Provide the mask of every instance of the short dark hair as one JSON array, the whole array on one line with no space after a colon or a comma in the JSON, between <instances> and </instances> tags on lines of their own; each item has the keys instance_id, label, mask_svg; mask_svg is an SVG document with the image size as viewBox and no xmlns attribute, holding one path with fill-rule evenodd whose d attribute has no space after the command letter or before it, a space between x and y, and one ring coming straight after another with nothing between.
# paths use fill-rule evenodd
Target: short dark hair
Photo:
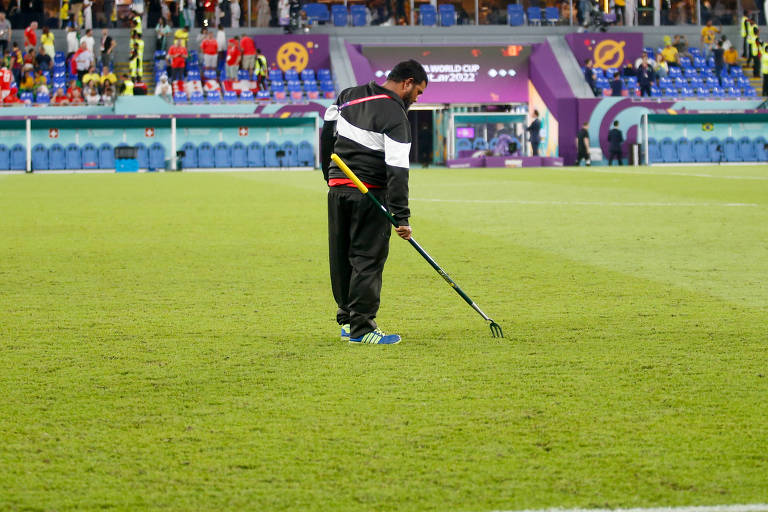
<instances>
[{"instance_id":1,"label":"short dark hair","mask_svg":"<svg viewBox=\"0 0 768 512\"><path fill-rule=\"evenodd\" d=\"M391 70L387 77L387 80L399 83L411 78L418 84L423 82L428 84L428 77L422 65L416 61L411 59L411 60L400 62Z\"/></svg>"},{"instance_id":2,"label":"short dark hair","mask_svg":"<svg viewBox=\"0 0 768 512\"><path fill-rule=\"evenodd\" d=\"M614 121L613 125L614 127L618 127L619 126L619 122L618 121Z\"/></svg>"}]
</instances>

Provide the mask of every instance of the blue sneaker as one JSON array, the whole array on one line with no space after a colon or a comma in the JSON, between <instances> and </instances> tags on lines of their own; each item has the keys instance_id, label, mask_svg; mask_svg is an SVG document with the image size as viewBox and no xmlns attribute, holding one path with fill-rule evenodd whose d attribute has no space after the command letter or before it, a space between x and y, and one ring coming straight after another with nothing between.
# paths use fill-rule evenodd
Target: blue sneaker
<instances>
[{"instance_id":1,"label":"blue sneaker","mask_svg":"<svg viewBox=\"0 0 768 512\"><path fill-rule=\"evenodd\" d=\"M379 329L375 329L375 330L364 335L358 338L349 338L349 342L352 344L399 344L402 338L396 334L387 335Z\"/></svg>"},{"instance_id":2,"label":"blue sneaker","mask_svg":"<svg viewBox=\"0 0 768 512\"><path fill-rule=\"evenodd\" d=\"M346 323L348 324L342 324L341 327L341 339L342 341L346 341L348 342L350 338L350 324Z\"/></svg>"}]
</instances>

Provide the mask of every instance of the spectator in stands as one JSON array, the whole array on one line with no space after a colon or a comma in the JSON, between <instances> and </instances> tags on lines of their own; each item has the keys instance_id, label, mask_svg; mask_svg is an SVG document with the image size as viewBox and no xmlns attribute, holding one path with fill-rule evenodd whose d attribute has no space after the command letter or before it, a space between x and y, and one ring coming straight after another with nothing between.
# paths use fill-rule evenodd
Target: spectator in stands
<instances>
[{"instance_id":1,"label":"spectator in stands","mask_svg":"<svg viewBox=\"0 0 768 512\"><path fill-rule=\"evenodd\" d=\"M717 35L721 30L717 27L713 26L713 22L710 18L706 23L706 24L701 30L701 36L702 48L706 54L704 55L709 55L713 51L714 45Z\"/></svg>"},{"instance_id":2,"label":"spectator in stands","mask_svg":"<svg viewBox=\"0 0 768 512\"><path fill-rule=\"evenodd\" d=\"M87 42L82 41L79 50L75 56L76 67L78 79L82 84L82 78L93 64L94 60L92 52L88 51Z\"/></svg>"},{"instance_id":3,"label":"spectator in stands","mask_svg":"<svg viewBox=\"0 0 768 512\"><path fill-rule=\"evenodd\" d=\"M134 48L131 52L129 59L129 74L132 79L136 82L141 81L141 79L143 72L138 55L137 50Z\"/></svg>"},{"instance_id":4,"label":"spectator in stands","mask_svg":"<svg viewBox=\"0 0 768 512\"><path fill-rule=\"evenodd\" d=\"M58 28L63 29L67 26L69 18L69 4L68 0L63 0L60 7L58 19L59 19L59 23Z\"/></svg>"},{"instance_id":5,"label":"spectator in stands","mask_svg":"<svg viewBox=\"0 0 768 512\"><path fill-rule=\"evenodd\" d=\"M17 97L18 90L15 86L9 90L8 95L3 99L3 103L7 105L20 104L24 104L24 101Z\"/></svg>"},{"instance_id":6,"label":"spectator in stands","mask_svg":"<svg viewBox=\"0 0 768 512\"><path fill-rule=\"evenodd\" d=\"M37 21L32 21L29 26L25 29L24 34L24 51L27 52L31 49L33 49L37 46L38 42L37 32L38 25Z\"/></svg>"},{"instance_id":7,"label":"spectator in stands","mask_svg":"<svg viewBox=\"0 0 768 512\"><path fill-rule=\"evenodd\" d=\"M577 153L578 153L576 166L580 165L582 160L584 160L587 166L591 166L591 157L589 151L590 146L588 128L589 130L589 125L586 121L582 126L582 127L577 136Z\"/></svg>"},{"instance_id":8,"label":"spectator in stands","mask_svg":"<svg viewBox=\"0 0 768 512\"><path fill-rule=\"evenodd\" d=\"M83 6L83 0L70 0L70 4L69 13L71 21L71 25L79 29L80 27L80 16L82 12Z\"/></svg>"},{"instance_id":9,"label":"spectator in stands","mask_svg":"<svg viewBox=\"0 0 768 512\"><path fill-rule=\"evenodd\" d=\"M58 87L51 99L51 104L56 105L68 105L69 101L67 96L64 91L63 87Z\"/></svg>"},{"instance_id":10,"label":"spectator in stands","mask_svg":"<svg viewBox=\"0 0 768 512\"><path fill-rule=\"evenodd\" d=\"M134 0L132 7L132 12L131 25L132 31L137 31L141 37L143 34L143 22L142 17L144 10L143 0Z\"/></svg>"},{"instance_id":11,"label":"spectator in stands","mask_svg":"<svg viewBox=\"0 0 768 512\"><path fill-rule=\"evenodd\" d=\"M256 27L260 28L264 28L269 27L271 18L271 11L270 6L268 0L258 0L257 5L257 18Z\"/></svg>"},{"instance_id":12,"label":"spectator in stands","mask_svg":"<svg viewBox=\"0 0 768 512\"><path fill-rule=\"evenodd\" d=\"M752 22L752 27L753 35L751 41L751 60L753 67L753 78L761 78L760 66L761 62L760 53L762 46L762 42L759 36L759 29L756 23Z\"/></svg>"},{"instance_id":13,"label":"spectator in stands","mask_svg":"<svg viewBox=\"0 0 768 512\"><path fill-rule=\"evenodd\" d=\"M13 76L10 69L4 62L0 67L0 99L4 99L8 95L10 91L11 84L13 80Z\"/></svg>"},{"instance_id":14,"label":"spectator in stands","mask_svg":"<svg viewBox=\"0 0 768 512\"><path fill-rule=\"evenodd\" d=\"M175 31L174 36L175 40L175 44L179 44L186 49L188 44L189 34L189 27L183 27Z\"/></svg>"},{"instance_id":15,"label":"spectator in stands","mask_svg":"<svg viewBox=\"0 0 768 512\"><path fill-rule=\"evenodd\" d=\"M74 27L70 25L67 29L66 41L67 45L67 60L69 60L77 51L80 45L79 41L78 32Z\"/></svg>"},{"instance_id":16,"label":"spectator in stands","mask_svg":"<svg viewBox=\"0 0 768 512\"><path fill-rule=\"evenodd\" d=\"M88 70L88 72L83 76L82 80L82 84L84 87L92 83L96 85L100 84L101 80L100 75L96 71L95 66L91 66Z\"/></svg>"},{"instance_id":17,"label":"spectator in stands","mask_svg":"<svg viewBox=\"0 0 768 512\"><path fill-rule=\"evenodd\" d=\"M48 26L44 26L42 32L40 40L42 48L41 54L42 53L49 55L53 59L55 55L54 34L50 30Z\"/></svg>"},{"instance_id":18,"label":"spectator in stands","mask_svg":"<svg viewBox=\"0 0 768 512\"><path fill-rule=\"evenodd\" d=\"M12 42L11 59L11 63L10 65L11 71L14 77L14 81L18 83L20 81L24 60L22 53L16 42Z\"/></svg>"},{"instance_id":19,"label":"spectator in stands","mask_svg":"<svg viewBox=\"0 0 768 512\"><path fill-rule=\"evenodd\" d=\"M79 86L78 85L78 81L76 80L71 80L68 87L66 91L66 94L69 100L72 96L73 96L76 89L80 89L80 92L82 92Z\"/></svg>"},{"instance_id":20,"label":"spectator in stands","mask_svg":"<svg viewBox=\"0 0 768 512\"><path fill-rule=\"evenodd\" d=\"M114 52L117 45L116 41L109 35L107 27L102 30L100 48L101 62L101 66L106 66L110 68L112 67Z\"/></svg>"},{"instance_id":21,"label":"spectator in stands","mask_svg":"<svg viewBox=\"0 0 768 512\"><path fill-rule=\"evenodd\" d=\"M241 8L239 0L230 0L231 22L231 28L240 28Z\"/></svg>"},{"instance_id":22,"label":"spectator in stands","mask_svg":"<svg viewBox=\"0 0 768 512\"><path fill-rule=\"evenodd\" d=\"M126 96L134 96L134 84L131 78L126 74L121 75L121 82L120 87L121 95Z\"/></svg>"},{"instance_id":23,"label":"spectator in stands","mask_svg":"<svg viewBox=\"0 0 768 512\"><path fill-rule=\"evenodd\" d=\"M52 65L52 57L45 52L41 52L37 54L36 61L36 68L43 70L49 70Z\"/></svg>"},{"instance_id":24,"label":"spectator in stands","mask_svg":"<svg viewBox=\"0 0 768 512\"><path fill-rule=\"evenodd\" d=\"M584 71L584 77L588 85L593 92L594 95L597 95L598 93L596 86L596 78L593 67L593 63L592 59L588 59Z\"/></svg>"},{"instance_id":25,"label":"spectator in stands","mask_svg":"<svg viewBox=\"0 0 768 512\"><path fill-rule=\"evenodd\" d=\"M81 43L85 43L87 48L90 53L93 60L93 64L95 65L95 40L92 33L92 29L87 29L84 35L81 40Z\"/></svg>"},{"instance_id":26,"label":"spectator in stands","mask_svg":"<svg viewBox=\"0 0 768 512\"><path fill-rule=\"evenodd\" d=\"M34 71L36 64L36 53L34 49L30 49L23 58L22 72Z\"/></svg>"},{"instance_id":27,"label":"spectator in stands","mask_svg":"<svg viewBox=\"0 0 768 512\"><path fill-rule=\"evenodd\" d=\"M610 83L611 92L611 96L623 96L623 82L621 77L619 73L615 72L613 76L613 80Z\"/></svg>"},{"instance_id":28,"label":"spectator in stands","mask_svg":"<svg viewBox=\"0 0 768 512\"><path fill-rule=\"evenodd\" d=\"M614 11L616 18L616 25L624 25L626 17L626 0L614 0Z\"/></svg>"},{"instance_id":29,"label":"spectator in stands","mask_svg":"<svg viewBox=\"0 0 768 512\"><path fill-rule=\"evenodd\" d=\"M71 95L68 95L69 105L83 105L85 102L82 92L81 88L76 88L72 90Z\"/></svg>"},{"instance_id":30,"label":"spectator in stands","mask_svg":"<svg viewBox=\"0 0 768 512\"><path fill-rule=\"evenodd\" d=\"M47 96L49 93L46 76L43 74L42 70L37 70L35 73L34 85L34 89L37 94L43 93Z\"/></svg>"},{"instance_id":31,"label":"spectator in stands","mask_svg":"<svg viewBox=\"0 0 768 512\"><path fill-rule=\"evenodd\" d=\"M637 78L641 96L651 96L651 89L656 79L654 71L648 59L647 53L644 52L643 54L641 63L637 70Z\"/></svg>"},{"instance_id":32,"label":"spectator in stands","mask_svg":"<svg viewBox=\"0 0 768 512\"><path fill-rule=\"evenodd\" d=\"M192 28L196 27L196 0L178 0L178 7L180 15L183 13L184 21L184 26L190 27Z\"/></svg>"},{"instance_id":33,"label":"spectator in stands","mask_svg":"<svg viewBox=\"0 0 768 512\"><path fill-rule=\"evenodd\" d=\"M86 30L91 30L93 27L92 8L93 4L93 0L83 0L83 25Z\"/></svg>"},{"instance_id":34,"label":"spectator in stands","mask_svg":"<svg viewBox=\"0 0 768 512\"><path fill-rule=\"evenodd\" d=\"M738 60L739 56L738 51L733 45L724 52L723 60L725 65L727 65L727 70L729 74L733 68L738 67Z\"/></svg>"},{"instance_id":35,"label":"spectator in stands","mask_svg":"<svg viewBox=\"0 0 768 512\"><path fill-rule=\"evenodd\" d=\"M236 36L229 41L226 60L226 77L230 80L237 80L238 72L240 68L241 54L239 46L239 37Z\"/></svg>"},{"instance_id":36,"label":"spectator in stands","mask_svg":"<svg viewBox=\"0 0 768 512\"><path fill-rule=\"evenodd\" d=\"M258 47L256 50L256 65L255 67L257 75L255 79L256 79L258 86L260 90L266 90L266 81L268 70L268 63L265 55L264 56Z\"/></svg>"},{"instance_id":37,"label":"spectator in stands","mask_svg":"<svg viewBox=\"0 0 768 512\"><path fill-rule=\"evenodd\" d=\"M117 84L117 78L115 74L111 72L109 66L102 66L102 73L99 79L100 84L100 88L103 93L107 86Z\"/></svg>"},{"instance_id":38,"label":"spectator in stands","mask_svg":"<svg viewBox=\"0 0 768 512\"><path fill-rule=\"evenodd\" d=\"M656 55L656 58L653 65L654 72L657 79L665 77L668 75L668 65L666 61L661 53Z\"/></svg>"},{"instance_id":39,"label":"spectator in stands","mask_svg":"<svg viewBox=\"0 0 768 512\"><path fill-rule=\"evenodd\" d=\"M722 46L722 42L718 40L716 48L715 47L713 51L714 64L714 71L720 85L722 85L721 75L723 71L724 65L724 52Z\"/></svg>"},{"instance_id":40,"label":"spectator in stands","mask_svg":"<svg viewBox=\"0 0 768 512\"><path fill-rule=\"evenodd\" d=\"M722 43L723 50L726 51L733 46L731 42L728 40L727 35L723 34L722 34L720 38L720 42Z\"/></svg>"},{"instance_id":41,"label":"spectator in stands","mask_svg":"<svg viewBox=\"0 0 768 512\"><path fill-rule=\"evenodd\" d=\"M201 51L203 58L203 69L216 70L218 61L218 45L212 33L208 32L205 39L200 43Z\"/></svg>"},{"instance_id":42,"label":"spectator in stands","mask_svg":"<svg viewBox=\"0 0 768 512\"><path fill-rule=\"evenodd\" d=\"M673 46L668 35L665 38L666 45L660 54L663 56L664 60L668 67L679 67L679 53L677 48Z\"/></svg>"},{"instance_id":43,"label":"spectator in stands","mask_svg":"<svg viewBox=\"0 0 768 512\"><path fill-rule=\"evenodd\" d=\"M678 62L680 62L680 58L687 58L692 60L692 56L688 50L688 46L687 36L680 34L676 34L674 38L673 46L677 49L678 53Z\"/></svg>"},{"instance_id":44,"label":"spectator in stands","mask_svg":"<svg viewBox=\"0 0 768 512\"><path fill-rule=\"evenodd\" d=\"M102 103L106 105L110 105L114 103L116 96L116 91L111 83L104 89L102 96Z\"/></svg>"},{"instance_id":45,"label":"spectator in stands","mask_svg":"<svg viewBox=\"0 0 768 512\"><path fill-rule=\"evenodd\" d=\"M611 167L614 158L616 158L620 167L622 164L622 149L623 137L622 133L619 129L619 122L614 120L613 127L608 133L609 151L609 157L608 162Z\"/></svg>"},{"instance_id":46,"label":"spectator in stands","mask_svg":"<svg viewBox=\"0 0 768 512\"><path fill-rule=\"evenodd\" d=\"M219 24L216 35L216 39L218 47L218 65L220 66L226 59L226 54L228 47L226 35L223 25Z\"/></svg>"},{"instance_id":47,"label":"spectator in stands","mask_svg":"<svg viewBox=\"0 0 768 512\"><path fill-rule=\"evenodd\" d=\"M250 37L246 35L243 35L240 40L240 44L242 51L242 69L247 70L250 76L255 66L256 58L256 50L254 40Z\"/></svg>"},{"instance_id":48,"label":"spectator in stands","mask_svg":"<svg viewBox=\"0 0 768 512\"><path fill-rule=\"evenodd\" d=\"M100 103L101 97L99 94L98 89L93 85L89 85L85 91L85 100L88 105L96 105Z\"/></svg>"},{"instance_id":49,"label":"spectator in stands","mask_svg":"<svg viewBox=\"0 0 768 512\"><path fill-rule=\"evenodd\" d=\"M167 42L171 35L171 29L164 17L160 17L158 21L156 28L156 49L164 52L167 51ZM166 5L166 2L163 2L163 5Z\"/></svg>"},{"instance_id":50,"label":"spectator in stands","mask_svg":"<svg viewBox=\"0 0 768 512\"><path fill-rule=\"evenodd\" d=\"M169 49L167 58L170 64L171 70L171 81L183 80L186 66L187 50L184 46L182 46L178 40L175 40L173 46Z\"/></svg>"},{"instance_id":51,"label":"spectator in stands","mask_svg":"<svg viewBox=\"0 0 768 512\"><path fill-rule=\"evenodd\" d=\"M32 92L34 89L34 72L30 70L24 72L21 82L19 83L19 87L22 92Z\"/></svg>"},{"instance_id":52,"label":"spectator in stands","mask_svg":"<svg viewBox=\"0 0 768 512\"><path fill-rule=\"evenodd\" d=\"M748 38L749 34L750 22L749 11L745 9L742 17L740 23L742 41L743 45L742 58L747 59L749 54L748 50L749 48Z\"/></svg>"},{"instance_id":53,"label":"spectator in stands","mask_svg":"<svg viewBox=\"0 0 768 512\"><path fill-rule=\"evenodd\" d=\"M9 48L11 43L12 27L10 21L6 19L5 12L0 12L0 55L4 54Z\"/></svg>"},{"instance_id":54,"label":"spectator in stands","mask_svg":"<svg viewBox=\"0 0 768 512\"><path fill-rule=\"evenodd\" d=\"M218 3L217 0L204 0L203 5L205 22L208 27L215 26L216 22L216 8Z\"/></svg>"},{"instance_id":55,"label":"spectator in stands","mask_svg":"<svg viewBox=\"0 0 768 512\"><path fill-rule=\"evenodd\" d=\"M132 40L131 41L131 47L136 53L138 60L138 67L143 76L143 60L145 44L140 34L134 31Z\"/></svg>"},{"instance_id":56,"label":"spectator in stands","mask_svg":"<svg viewBox=\"0 0 768 512\"><path fill-rule=\"evenodd\" d=\"M173 92L172 88L168 80L168 75L164 74L160 76L160 81L157 83L154 94L168 101L172 101Z\"/></svg>"}]
</instances>

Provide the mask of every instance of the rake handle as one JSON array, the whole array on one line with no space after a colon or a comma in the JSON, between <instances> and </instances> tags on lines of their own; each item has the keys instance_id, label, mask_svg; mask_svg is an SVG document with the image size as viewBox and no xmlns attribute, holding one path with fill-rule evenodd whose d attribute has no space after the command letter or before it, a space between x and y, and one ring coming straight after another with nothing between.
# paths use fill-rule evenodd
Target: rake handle
<instances>
[{"instance_id":1,"label":"rake handle","mask_svg":"<svg viewBox=\"0 0 768 512\"><path fill-rule=\"evenodd\" d=\"M408 241L446 282L479 314L488 322L493 322L474 302L448 275L436 262L416 241L413 237L409 237ZM331 158L364 195L368 197L383 213L394 227L399 227L398 223L391 214L378 200L373 194L370 194L368 189L365 185L343 161L334 153Z\"/></svg>"}]
</instances>

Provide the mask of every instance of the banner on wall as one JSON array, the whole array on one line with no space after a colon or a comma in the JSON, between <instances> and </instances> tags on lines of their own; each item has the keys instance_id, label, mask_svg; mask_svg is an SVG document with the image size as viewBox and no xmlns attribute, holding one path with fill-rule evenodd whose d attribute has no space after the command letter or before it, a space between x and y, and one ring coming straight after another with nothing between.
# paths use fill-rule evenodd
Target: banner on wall
<instances>
[{"instance_id":1,"label":"banner on wall","mask_svg":"<svg viewBox=\"0 0 768 512\"><path fill-rule=\"evenodd\" d=\"M254 36L256 47L260 49L267 59L268 65L272 69L279 69L283 71L292 69L300 73L305 69L330 69L329 36L325 34L302 35L258 35Z\"/></svg>"},{"instance_id":2,"label":"banner on wall","mask_svg":"<svg viewBox=\"0 0 768 512\"><path fill-rule=\"evenodd\" d=\"M357 83L365 83L373 80L381 84L391 69L399 62L411 59L417 60L424 66L429 78L429 85L419 101L425 103L526 103L528 99L528 64L531 48L523 45L435 46L422 47L415 50L411 47L369 45L360 48L358 58L351 58Z\"/></svg>"},{"instance_id":3,"label":"banner on wall","mask_svg":"<svg viewBox=\"0 0 768 512\"><path fill-rule=\"evenodd\" d=\"M605 69L622 67L629 63L634 63L636 59L641 57L643 49L643 35L639 33L574 33L564 36L580 65L584 65L588 59L593 59L594 67Z\"/></svg>"}]
</instances>

